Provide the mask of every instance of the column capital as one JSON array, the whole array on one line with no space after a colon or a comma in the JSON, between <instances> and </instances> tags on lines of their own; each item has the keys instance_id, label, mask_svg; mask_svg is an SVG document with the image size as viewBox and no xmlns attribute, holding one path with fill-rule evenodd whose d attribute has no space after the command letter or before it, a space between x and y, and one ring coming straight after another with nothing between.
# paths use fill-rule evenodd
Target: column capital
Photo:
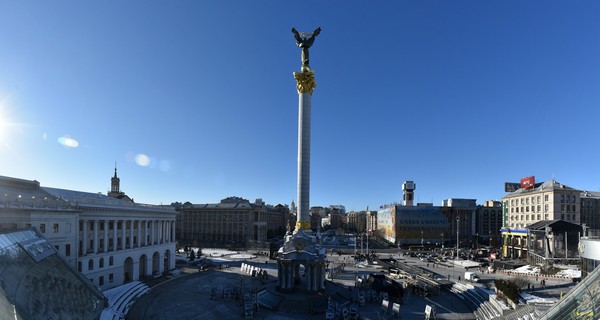
<instances>
[{"instance_id":1,"label":"column capital","mask_svg":"<svg viewBox=\"0 0 600 320\"><path fill-rule=\"evenodd\" d=\"M298 221L297 220L295 229L296 231L301 230L311 230L310 223L310 221Z\"/></svg>"},{"instance_id":2,"label":"column capital","mask_svg":"<svg viewBox=\"0 0 600 320\"><path fill-rule=\"evenodd\" d=\"M314 74L315 72L311 70L311 71L298 72L294 72L293 75L297 82L297 90L299 94L304 93L308 93L312 94L316 86L316 83L314 78Z\"/></svg>"}]
</instances>

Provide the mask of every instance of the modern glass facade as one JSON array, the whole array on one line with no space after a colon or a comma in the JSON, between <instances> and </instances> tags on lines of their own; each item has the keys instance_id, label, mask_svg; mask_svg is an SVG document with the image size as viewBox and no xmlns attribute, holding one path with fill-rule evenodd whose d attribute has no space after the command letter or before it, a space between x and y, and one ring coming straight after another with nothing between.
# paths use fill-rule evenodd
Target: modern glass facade
<instances>
[{"instance_id":1,"label":"modern glass facade","mask_svg":"<svg viewBox=\"0 0 600 320\"><path fill-rule=\"evenodd\" d=\"M33 229L0 233L0 319L99 319L100 315L108 302L102 292L69 265L57 254L56 249Z\"/></svg>"},{"instance_id":2,"label":"modern glass facade","mask_svg":"<svg viewBox=\"0 0 600 320\"><path fill-rule=\"evenodd\" d=\"M600 239L594 239L582 238L579 247L580 254L582 258L582 273L583 281L576 286L573 290L543 315L540 319L549 320L578 319L595 320L600 319L600 268L596 268L600 265Z\"/></svg>"}]
</instances>

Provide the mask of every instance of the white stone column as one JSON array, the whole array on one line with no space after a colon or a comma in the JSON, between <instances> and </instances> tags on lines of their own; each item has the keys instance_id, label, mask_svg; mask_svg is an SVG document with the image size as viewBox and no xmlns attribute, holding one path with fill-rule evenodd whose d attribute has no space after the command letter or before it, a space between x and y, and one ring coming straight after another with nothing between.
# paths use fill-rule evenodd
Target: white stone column
<instances>
[{"instance_id":1,"label":"white stone column","mask_svg":"<svg viewBox=\"0 0 600 320\"><path fill-rule=\"evenodd\" d=\"M134 221L132 220L130 220L129 225L130 223L129 236L129 248L132 249L134 248Z\"/></svg>"},{"instance_id":2,"label":"white stone column","mask_svg":"<svg viewBox=\"0 0 600 320\"><path fill-rule=\"evenodd\" d=\"M150 235L151 245L154 245L155 243L155 221L153 220L154 221L150 221Z\"/></svg>"},{"instance_id":3,"label":"white stone column","mask_svg":"<svg viewBox=\"0 0 600 320\"><path fill-rule=\"evenodd\" d=\"M299 97L298 130L298 168L297 181L298 217L296 229L310 230L310 215L309 217L310 203L309 199L310 193L310 147L311 125L311 103L312 93L316 85L314 78L314 71L305 70L301 73L295 72L294 77L297 82L297 88Z\"/></svg>"},{"instance_id":4,"label":"white stone column","mask_svg":"<svg viewBox=\"0 0 600 320\"><path fill-rule=\"evenodd\" d=\"M177 221L173 220L171 222L171 242L175 242L176 236L176 222Z\"/></svg>"},{"instance_id":5,"label":"white stone column","mask_svg":"<svg viewBox=\"0 0 600 320\"><path fill-rule=\"evenodd\" d=\"M108 252L108 244L109 240L108 233L108 228L109 224L108 220L104 220L103 224L104 230L103 235L104 239L103 248L104 253Z\"/></svg>"},{"instance_id":6,"label":"white stone column","mask_svg":"<svg viewBox=\"0 0 600 320\"><path fill-rule=\"evenodd\" d=\"M281 288L287 289L288 287L288 283L289 271L287 265L283 264L281 267L282 269L282 273Z\"/></svg>"},{"instance_id":7,"label":"white stone column","mask_svg":"<svg viewBox=\"0 0 600 320\"><path fill-rule=\"evenodd\" d=\"M162 242L162 221L158 220L157 223L157 236L156 240L157 244L161 244Z\"/></svg>"},{"instance_id":8,"label":"white stone column","mask_svg":"<svg viewBox=\"0 0 600 320\"><path fill-rule=\"evenodd\" d=\"M157 240L156 238L157 244L161 244L162 242L162 222L163 221L159 220L157 222Z\"/></svg>"},{"instance_id":9,"label":"white stone column","mask_svg":"<svg viewBox=\"0 0 600 320\"><path fill-rule=\"evenodd\" d=\"M117 247L118 241L118 223L117 219L112 221L113 225L113 251L117 251L118 249L118 245Z\"/></svg>"},{"instance_id":10,"label":"white stone column","mask_svg":"<svg viewBox=\"0 0 600 320\"><path fill-rule=\"evenodd\" d=\"M93 248L92 248L94 253L98 253L99 246L98 243L98 228L99 221L97 220L92 220L93 226Z\"/></svg>"},{"instance_id":11,"label":"white stone column","mask_svg":"<svg viewBox=\"0 0 600 320\"><path fill-rule=\"evenodd\" d=\"M123 251L126 247L126 222L125 220L121 220L121 248Z\"/></svg>"},{"instance_id":12,"label":"white stone column","mask_svg":"<svg viewBox=\"0 0 600 320\"><path fill-rule=\"evenodd\" d=\"M137 247L140 248L142 243L141 234L141 229L142 221L140 220L136 220L137 226Z\"/></svg>"},{"instance_id":13,"label":"white stone column","mask_svg":"<svg viewBox=\"0 0 600 320\"><path fill-rule=\"evenodd\" d=\"M171 241L171 229L172 221L168 220L166 222L166 243L170 243Z\"/></svg>"},{"instance_id":14,"label":"white stone column","mask_svg":"<svg viewBox=\"0 0 600 320\"><path fill-rule=\"evenodd\" d=\"M298 184L297 188L298 206L298 221L310 221L309 211L310 209L309 199L310 193L310 140L311 118L311 93L301 93L299 96L299 115L298 150Z\"/></svg>"},{"instance_id":15,"label":"white stone column","mask_svg":"<svg viewBox=\"0 0 600 320\"><path fill-rule=\"evenodd\" d=\"M163 224L164 232L164 238L163 243L167 243L169 242L168 239L169 230L170 230L168 225L169 223L169 221L168 220L164 220L164 226Z\"/></svg>"},{"instance_id":16,"label":"white stone column","mask_svg":"<svg viewBox=\"0 0 600 320\"><path fill-rule=\"evenodd\" d=\"M144 222L143 220L144 230L144 246L148 246L149 232L149 223L146 219Z\"/></svg>"},{"instance_id":17,"label":"white stone column","mask_svg":"<svg viewBox=\"0 0 600 320\"><path fill-rule=\"evenodd\" d=\"M165 233L164 243L168 243L169 241L169 235L170 231L169 222L170 221L166 220L164 222L164 235Z\"/></svg>"},{"instance_id":18,"label":"white stone column","mask_svg":"<svg viewBox=\"0 0 600 320\"><path fill-rule=\"evenodd\" d=\"M88 228L87 221L88 220L84 219L82 221L82 242L81 240L82 246L82 254L85 255L87 254L87 243L88 239L87 228Z\"/></svg>"}]
</instances>

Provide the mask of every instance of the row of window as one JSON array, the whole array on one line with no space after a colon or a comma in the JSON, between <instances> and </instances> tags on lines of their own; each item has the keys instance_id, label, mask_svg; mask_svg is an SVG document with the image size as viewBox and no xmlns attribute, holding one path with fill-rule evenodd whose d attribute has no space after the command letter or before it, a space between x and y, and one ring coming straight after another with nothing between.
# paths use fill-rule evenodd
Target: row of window
<instances>
[{"instance_id":1,"label":"row of window","mask_svg":"<svg viewBox=\"0 0 600 320\"><path fill-rule=\"evenodd\" d=\"M94 270L94 259L89 259L88 262L88 266L87 270L89 271ZM98 266L99 268L103 268L105 263L104 257L101 257L98 261ZM113 266L114 262L113 256L110 256L109 259L109 266ZM81 272L82 272L82 261L78 261L78 271Z\"/></svg>"},{"instance_id":2,"label":"row of window","mask_svg":"<svg viewBox=\"0 0 600 320\"><path fill-rule=\"evenodd\" d=\"M99 276L98 280L98 284L99 286L103 286L105 281L104 278L104 276ZM113 283L114 279L114 274L110 273L108 276L109 283ZM88 280L93 283L94 283L93 277Z\"/></svg>"},{"instance_id":3,"label":"row of window","mask_svg":"<svg viewBox=\"0 0 600 320\"><path fill-rule=\"evenodd\" d=\"M576 214L568 214L564 215L566 214L561 214L561 219L564 220L568 221L572 220L574 221L578 220L576 218Z\"/></svg>"},{"instance_id":4,"label":"row of window","mask_svg":"<svg viewBox=\"0 0 600 320\"><path fill-rule=\"evenodd\" d=\"M540 221L541 219L541 214L537 214L537 216L532 214L530 217L530 215L526 215L520 214L522 215L512 215L510 216L510 220L517 220L529 221L531 217L531 220ZM545 214L544 216L544 220L548 220L548 214Z\"/></svg>"},{"instance_id":5,"label":"row of window","mask_svg":"<svg viewBox=\"0 0 600 320\"><path fill-rule=\"evenodd\" d=\"M53 233L59 233L59 225L58 223L54 223L52 226L52 229ZM47 233L46 232L46 224L40 224L39 228L39 232L43 234ZM66 226L67 227L65 231L68 232L70 232L70 223L67 223ZM31 224L26 224L27 227L31 227Z\"/></svg>"},{"instance_id":6,"label":"row of window","mask_svg":"<svg viewBox=\"0 0 600 320\"><path fill-rule=\"evenodd\" d=\"M532 213L541 212L541 205L537 205L537 207L532 205L533 206L527 206L521 207L515 206L517 207L511 207L510 213L521 213L530 212L530 208L531 210ZM544 212L548 212L549 211L549 207L548 204L545 204L544 207Z\"/></svg>"},{"instance_id":7,"label":"row of window","mask_svg":"<svg viewBox=\"0 0 600 320\"><path fill-rule=\"evenodd\" d=\"M219 222L217 221L226 222L249 222L251 221L250 217L246 216L225 217L219 216L215 216L211 215L209 216L200 215L196 216L183 216L179 221L183 223L188 222L195 222L193 221L202 222Z\"/></svg>"},{"instance_id":8,"label":"row of window","mask_svg":"<svg viewBox=\"0 0 600 320\"><path fill-rule=\"evenodd\" d=\"M226 223L220 223L216 224L216 223L211 224L203 223L190 223L186 224L182 224L181 228L184 229L234 229L247 230L249 226L248 224Z\"/></svg>"},{"instance_id":9,"label":"row of window","mask_svg":"<svg viewBox=\"0 0 600 320\"><path fill-rule=\"evenodd\" d=\"M252 235L248 234L213 234L193 233L188 233L184 234L184 239L192 239L212 241L221 241L225 240L238 241L242 241L247 239L247 238Z\"/></svg>"},{"instance_id":10,"label":"row of window","mask_svg":"<svg viewBox=\"0 0 600 320\"><path fill-rule=\"evenodd\" d=\"M561 194L561 203L576 203L577 198L576 195L572 194L573 195L566 194L568 195Z\"/></svg>"},{"instance_id":11,"label":"row of window","mask_svg":"<svg viewBox=\"0 0 600 320\"><path fill-rule=\"evenodd\" d=\"M541 221L541 214L533 215L512 215L510 216L510 220L523 221ZM561 214L561 220L570 221L577 221L577 215L575 214ZM524 224L519 224L511 223L511 227L515 227L516 225L517 229L519 226L524 227ZM548 214L544 214L544 220L548 220L549 219Z\"/></svg>"},{"instance_id":12,"label":"row of window","mask_svg":"<svg viewBox=\"0 0 600 320\"><path fill-rule=\"evenodd\" d=\"M161 221L146 221L146 224L143 224L142 221L125 221L125 223L122 221L118 221L116 228L118 230L129 230L133 228L135 230L139 229L143 230L148 229L152 230L154 228L159 228L159 226ZM105 227L105 220L94 220L98 225L99 231L104 231ZM108 230L114 230L114 224L112 220L108 224ZM93 231L95 223L87 223L89 231ZM83 226L84 222L82 219L79 223L79 229L83 231ZM174 223L174 221L162 221L165 226L169 225L166 222ZM154 222L153 224L150 222Z\"/></svg>"},{"instance_id":13,"label":"row of window","mask_svg":"<svg viewBox=\"0 0 600 320\"><path fill-rule=\"evenodd\" d=\"M518 206L520 200L520 205L529 205L531 200L531 204L540 204L541 202L541 195L537 195L539 196L523 197L519 199L511 199L510 202L510 206ZM548 201L549 199L549 195L545 194L547 195L544 195L544 201Z\"/></svg>"},{"instance_id":14,"label":"row of window","mask_svg":"<svg viewBox=\"0 0 600 320\"><path fill-rule=\"evenodd\" d=\"M147 235L145 243L139 243L137 236L133 236L133 247L136 247L150 245L158 245L170 241L168 237L163 239L155 238L153 243L150 235ZM132 248L130 241L130 237L126 237L124 242L122 237L117 237L116 249L119 250L129 249ZM86 252L87 253L95 251L94 243L94 239L89 239L87 243ZM98 246L96 249L103 253L104 250L105 238L98 237ZM110 237L108 240L107 248L109 252L114 250L114 238ZM83 241L80 239L79 244L80 255L83 255ZM140 239L143 241L143 237Z\"/></svg>"},{"instance_id":15,"label":"row of window","mask_svg":"<svg viewBox=\"0 0 600 320\"><path fill-rule=\"evenodd\" d=\"M538 196L524 197L510 200L510 207L514 206L534 204L541 204L541 195L536 195ZM577 195L573 194L560 194L560 203L577 203ZM544 198L545 202L549 201L549 195L545 193ZM509 203L505 202L505 206Z\"/></svg>"},{"instance_id":16,"label":"row of window","mask_svg":"<svg viewBox=\"0 0 600 320\"><path fill-rule=\"evenodd\" d=\"M69 244L65 244L65 254L64 252L65 257L70 257L71 255L71 245ZM60 245L56 245L54 246L57 252L60 253Z\"/></svg>"}]
</instances>

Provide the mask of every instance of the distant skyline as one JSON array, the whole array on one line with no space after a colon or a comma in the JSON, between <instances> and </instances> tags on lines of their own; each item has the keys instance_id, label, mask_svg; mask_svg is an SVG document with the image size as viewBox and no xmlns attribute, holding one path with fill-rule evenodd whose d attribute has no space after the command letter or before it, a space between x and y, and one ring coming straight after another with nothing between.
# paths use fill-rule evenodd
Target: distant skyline
<instances>
[{"instance_id":1,"label":"distant skyline","mask_svg":"<svg viewBox=\"0 0 600 320\"><path fill-rule=\"evenodd\" d=\"M310 57L317 84L312 99L311 166L310 206L344 205L348 211L380 208L383 204L402 201L402 182L416 181L415 202L432 202L437 206L446 198L472 198L479 202L502 199L504 182L518 182L521 177L534 176L539 182L551 179L582 190L600 191L600 170L595 169L600 111L600 3L593 1L462 1L324 2L310 1L300 4L275 1L181 2L133 1L78 2L74 1L24 2L0 1L0 149L0 175L38 181L44 186L107 193L116 161L123 191L140 203L168 204L172 202L213 203L227 197L260 198L268 204L289 204L296 199L298 99L292 72L300 70L300 53L290 29L308 33L320 26L323 30L311 48Z\"/></svg>"}]
</instances>

